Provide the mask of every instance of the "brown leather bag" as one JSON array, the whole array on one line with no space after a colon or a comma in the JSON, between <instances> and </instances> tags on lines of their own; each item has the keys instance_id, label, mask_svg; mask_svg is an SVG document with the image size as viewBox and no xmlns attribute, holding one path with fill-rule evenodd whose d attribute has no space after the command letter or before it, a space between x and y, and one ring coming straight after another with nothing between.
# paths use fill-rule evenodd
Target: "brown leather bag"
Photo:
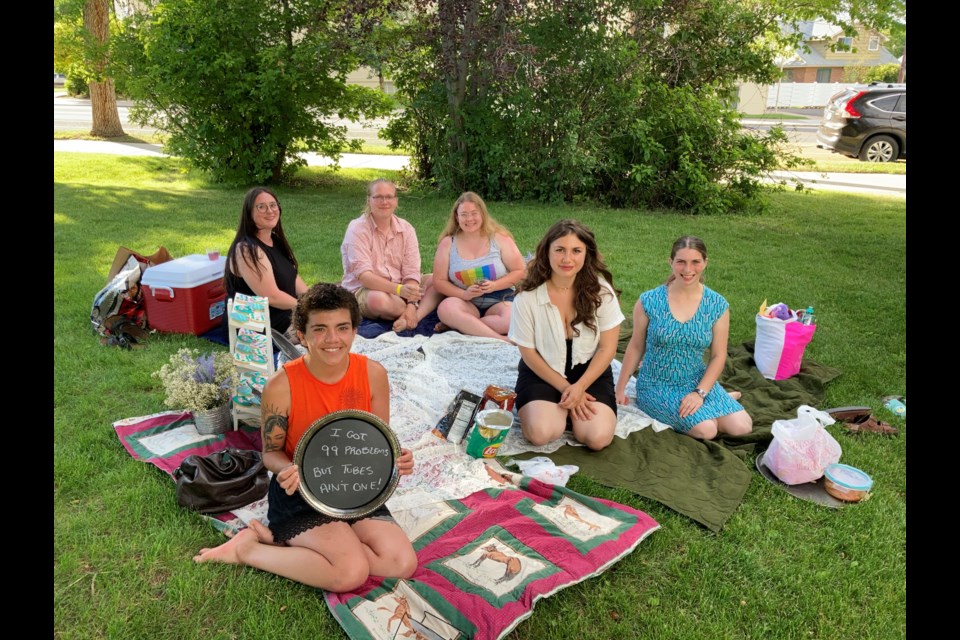
<instances>
[{"instance_id":1,"label":"brown leather bag","mask_svg":"<svg viewBox=\"0 0 960 640\"><path fill-rule=\"evenodd\" d=\"M262 464L261 455L259 451L228 448L205 456L191 455L185 458L174 473L177 486L176 497L179 505L205 514L221 513L245 506L263 498L267 493L269 481L267 470Z\"/></svg>"}]
</instances>

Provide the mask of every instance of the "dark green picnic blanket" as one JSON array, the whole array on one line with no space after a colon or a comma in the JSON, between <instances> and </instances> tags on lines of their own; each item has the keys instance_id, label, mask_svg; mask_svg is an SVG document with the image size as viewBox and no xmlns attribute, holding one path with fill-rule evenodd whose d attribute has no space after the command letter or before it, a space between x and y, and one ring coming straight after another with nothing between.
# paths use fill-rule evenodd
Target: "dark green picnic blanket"
<instances>
[{"instance_id":1,"label":"dark green picnic blanket","mask_svg":"<svg viewBox=\"0 0 960 640\"><path fill-rule=\"evenodd\" d=\"M753 433L741 438L726 438L706 443L670 430L657 432L647 427L624 438L615 438L611 445L598 453L582 447L565 446L548 456L558 465L577 464L581 473L606 486L626 489L638 495L655 500L718 533L740 503L753 476L752 468L745 463L747 456L759 446L764 449L772 439L771 427L774 420L795 418L797 408L804 404L819 408L825 396L824 386L840 374L839 370L804 360L799 374L786 380L773 381L763 378L753 361L753 342L747 342L740 346L730 347L721 383L727 390L738 390L743 393L742 404L754 419ZM537 454L531 453L514 457L527 458Z\"/></svg>"}]
</instances>

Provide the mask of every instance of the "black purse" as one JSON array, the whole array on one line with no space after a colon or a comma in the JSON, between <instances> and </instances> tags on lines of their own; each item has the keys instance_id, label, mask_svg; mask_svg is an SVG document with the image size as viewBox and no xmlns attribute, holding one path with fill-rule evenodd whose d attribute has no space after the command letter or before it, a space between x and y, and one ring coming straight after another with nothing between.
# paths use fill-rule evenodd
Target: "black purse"
<instances>
[{"instance_id":1,"label":"black purse","mask_svg":"<svg viewBox=\"0 0 960 640\"><path fill-rule=\"evenodd\" d=\"M266 468L262 464L261 455L259 451L228 448L205 456L193 455L186 457L174 472L176 483L176 497L178 505L206 514L217 514L241 507L263 498L267 493L269 481Z\"/></svg>"}]
</instances>

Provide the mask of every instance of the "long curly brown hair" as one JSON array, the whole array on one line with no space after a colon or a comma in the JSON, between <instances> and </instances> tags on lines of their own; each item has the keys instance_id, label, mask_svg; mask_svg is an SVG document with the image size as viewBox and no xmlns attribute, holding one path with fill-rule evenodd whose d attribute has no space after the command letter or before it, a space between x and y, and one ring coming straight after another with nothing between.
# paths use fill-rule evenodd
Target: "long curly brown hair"
<instances>
[{"instance_id":1,"label":"long curly brown hair","mask_svg":"<svg viewBox=\"0 0 960 640\"><path fill-rule=\"evenodd\" d=\"M570 219L563 219L552 225L538 244L533 258L528 265L526 277L517 284L516 288L518 292L534 290L548 280L552 274L549 256L550 247L556 241L573 233L587 247L582 268L575 277L573 287L575 316L571 324L574 328L575 334L580 335L575 326L581 323L597 332L596 313L602 301L601 295L602 289L599 280L602 275L618 297L621 292L614 287L612 275L599 252L594 234L590 229L578 221Z\"/></svg>"}]
</instances>

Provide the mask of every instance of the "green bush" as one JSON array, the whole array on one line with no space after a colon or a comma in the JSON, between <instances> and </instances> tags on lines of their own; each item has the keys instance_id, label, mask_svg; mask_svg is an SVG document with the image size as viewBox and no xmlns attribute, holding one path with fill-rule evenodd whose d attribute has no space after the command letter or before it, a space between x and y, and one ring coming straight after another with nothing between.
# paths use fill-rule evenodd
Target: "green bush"
<instances>
[{"instance_id":1,"label":"green bush","mask_svg":"<svg viewBox=\"0 0 960 640\"><path fill-rule=\"evenodd\" d=\"M869 83L874 81L878 82L895 83L899 79L900 64L894 63L879 65L869 68L864 75L864 82Z\"/></svg>"},{"instance_id":2,"label":"green bush","mask_svg":"<svg viewBox=\"0 0 960 640\"><path fill-rule=\"evenodd\" d=\"M89 98L89 88L86 78L77 65L71 65L66 72L66 79L63 85L69 96Z\"/></svg>"},{"instance_id":3,"label":"green bush","mask_svg":"<svg viewBox=\"0 0 960 640\"><path fill-rule=\"evenodd\" d=\"M372 0L361 7L346 1L305 0L295 3L276 3L269 0L235 0L226 8L216 0L177 1L159 0L148 14L138 14L127 20L119 36L115 53L119 86L138 103L131 111L131 120L169 131L168 149L219 181L246 184L283 181L306 162L297 154L308 150L335 157L351 146L346 139L346 128L330 122L336 117L354 119L387 115L391 103L381 92L345 84L346 73L358 65L357 47L382 11L382 2Z\"/></svg>"}]
</instances>

